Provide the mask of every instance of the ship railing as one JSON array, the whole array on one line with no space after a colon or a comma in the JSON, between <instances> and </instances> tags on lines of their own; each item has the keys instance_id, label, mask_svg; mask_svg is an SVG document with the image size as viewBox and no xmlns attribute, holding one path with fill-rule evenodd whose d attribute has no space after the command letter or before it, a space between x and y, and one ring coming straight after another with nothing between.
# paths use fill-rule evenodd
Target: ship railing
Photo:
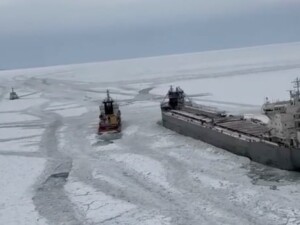
<instances>
[{"instance_id":1,"label":"ship railing","mask_svg":"<svg viewBox=\"0 0 300 225\"><path fill-rule=\"evenodd\" d=\"M170 111L172 112L172 114L180 115L181 116L185 118L188 118L193 120L207 123L211 123L212 121L212 119L210 118L208 118L197 115L192 114L188 112L179 111L175 110Z\"/></svg>"},{"instance_id":2,"label":"ship railing","mask_svg":"<svg viewBox=\"0 0 300 225\"><path fill-rule=\"evenodd\" d=\"M212 106L208 106L199 104L193 102L192 107L204 110L207 110L213 112L220 112L220 110L218 110L218 108Z\"/></svg>"},{"instance_id":3,"label":"ship railing","mask_svg":"<svg viewBox=\"0 0 300 225\"><path fill-rule=\"evenodd\" d=\"M215 108L210 108L205 106L201 107L195 107L194 105L190 106L185 105L184 107L185 109L194 113L201 112L205 114L208 114L210 116L222 116L222 117L226 116L226 112L224 111L220 111L213 109Z\"/></svg>"},{"instance_id":4,"label":"ship railing","mask_svg":"<svg viewBox=\"0 0 300 225\"><path fill-rule=\"evenodd\" d=\"M214 127L213 129L217 130L217 131L230 136L244 140L250 142L261 142L272 145L277 146L278 146L278 144L273 142L271 142L259 137L248 135L250 134L241 134L234 131L229 130L224 128L218 127Z\"/></svg>"}]
</instances>

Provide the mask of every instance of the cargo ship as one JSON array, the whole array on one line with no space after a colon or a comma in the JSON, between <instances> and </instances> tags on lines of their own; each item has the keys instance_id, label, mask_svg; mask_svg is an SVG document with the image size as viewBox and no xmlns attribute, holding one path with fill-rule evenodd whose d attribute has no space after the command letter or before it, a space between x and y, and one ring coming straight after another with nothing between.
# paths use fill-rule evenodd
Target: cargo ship
<instances>
[{"instance_id":1,"label":"cargo ship","mask_svg":"<svg viewBox=\"0 0 300 225\"><path fill-rule=\"evenodd\" d=\"M119 108L119 105L112 99L108 90L107 91L107 95L100 106L100 113L99 117L100 121L99 120L98 134L100 135L106 133L116 133L121 132L121 112Z\"/></svg>"},{"instance_id":2,"label":"cargo ship","mask_svg":"<svg viewBox=\"0 0 300 225\"><path fill-rule=\"evenodd\" d=\"M230 115L225 112L212 107L204 106L193 103L180 87L175 88L171 87L161 104L162 122L163 126L180 134L194 138L235 154L246 157L255 162L276 168L293 171L300 171L300 165L300 79L295 80L295 90L290 91L290 100L285 101L271 102L267 99L262 108L262 112L269 118L269 122L265 123L259 120L246 118L242 115Z\"/></svg>"}]
</instances>

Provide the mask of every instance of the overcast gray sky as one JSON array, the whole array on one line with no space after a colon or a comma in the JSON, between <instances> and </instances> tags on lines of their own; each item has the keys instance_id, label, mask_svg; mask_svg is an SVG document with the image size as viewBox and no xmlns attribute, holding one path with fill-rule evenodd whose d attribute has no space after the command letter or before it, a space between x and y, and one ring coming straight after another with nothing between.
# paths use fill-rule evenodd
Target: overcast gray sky
<instances>
[{"instance_id":1,"label":"overcast gray sky","mask_svg":"<svg viewBox=\"0 0 300 225\"><path fill-rule=\"evenodd\" d=\"M192 52L276 43L300 41L300 0L294 0L0 0L0 69L5 69L54 65L128 58Z\"/></svg>"}]
</instances>

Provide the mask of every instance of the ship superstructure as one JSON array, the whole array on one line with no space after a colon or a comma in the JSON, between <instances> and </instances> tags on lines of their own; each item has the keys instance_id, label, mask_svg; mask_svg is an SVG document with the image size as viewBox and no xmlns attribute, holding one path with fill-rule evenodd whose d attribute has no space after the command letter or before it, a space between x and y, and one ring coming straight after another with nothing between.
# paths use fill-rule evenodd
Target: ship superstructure
<instances>
[{"instance_id":1,"label":"ship superstructure","mask_svg":"<svg viewBox=\"0 0 300 225\"><path fill-rule=\"evenodd\" d=\"M270 138L271 140L285 145L291 147L300 147L299 142L300 144L300 80L297 78L294 82L294 90L290 91L290 101L279 101L272 103L267 100L266 101L262 108L265 115L269 117L270 121L267 126L270 128Z\"/></svg>"},{"instance_id":2,"label":"ship superstructure","mask_svg":"<svg viewBox=\"0 0 300 225\"><path fill-rule=\"evenodd\" d=\"M299 128L300 122L299 110L300 106L300 91L299 93L300 80L297 79L296 84L297 86L295 91L291 91L291 100L287 101L271 103L267 101L263 108L264 113L269 117L270 121L267 125L256 119L247 119L241 115L229 115L224 112L212 107L197 105L190 100L181 88L175 88L171 87L165 99L161 104L162 118L162 125L181 134L195 138L239 155L245 156L256 162L283 169L290 170L300 170Z\"/></svg>"},{"instance_id":3,"label":"ship superstructure","mask_svg":"<svg viewBox=\"0 0 300 225\"><path fill-rule=\"evenodd\" d=\"M100 121L99 124L98 133L101 134L108 132L120 132L121 130L121 112L119 109L119 105L112 99L108 90L107 91L107 95L100 106L100 113L99 117Z\"/></svg>"}]
</instances>

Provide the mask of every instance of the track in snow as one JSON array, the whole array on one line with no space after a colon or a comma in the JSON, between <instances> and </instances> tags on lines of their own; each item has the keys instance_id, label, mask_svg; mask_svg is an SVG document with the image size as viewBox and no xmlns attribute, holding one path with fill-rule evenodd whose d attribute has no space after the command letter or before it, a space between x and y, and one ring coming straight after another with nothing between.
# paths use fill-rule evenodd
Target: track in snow
<instances>
[{"instance_id":1,"label":"track in snow","mask_svg":"<svg viewBox=\"0 0 300 225\"><path fill-rule=\"evenodd\" d=\"M281 211L281 207L269 208L267 202L274 202L274 191L280 190L280 185L284 185L285 175L280 176L283 172L273 169L269 169L269 175L264 179L259 170L253 170L256 166L247 159L239 157L192 139L180 136L159 126L157 122L160 118L159 104L148 92L153 88L146 88L137 92L136 96L132 96L131 104L122 106L124 126L121 138L104 142L102 145L92 145L98 141L95 134L97 123L98 108L94 101L83 102L83 107L89 108L88 112L78 117L58 117L56 113L46 113L44 120L48 120L50 125L46 130L42 142L54 165L70 165L64 170L62 176L57 176L53 166L47 167L45 173L52 171L48 178L37 191L35 203L40 214L53 222L62 222L67 221L71 224L115 224L119 223L142 224L153 217L158 217L158 224L196 224L200 222L204 224L215 224L221 222L225 224L273 224L279 221L283 222L288 219ZM76 197L77 193L70 192L69 188L63 189L70 171L69 186L74 181L83 183L95 191L114 198L123 203L129 203L135 207L128 211L118 213L111 219L97 220L97 216L91 216L94 209L98 214L105 213L106 207L93 209L93 204L99 204L96 197L92 200ZM80 90L70 82L61 86L65 89L67 84L69 95L62 95L65 100L72 101L76 100L76 96L81 96ZM56 81L52 80L43 91L45 96L51 95ZM265 180L266 186L252 186L252 182L257 184L257 180ZM280 182L274 181L268 182L268 178L274 176L284 180ZM65 127L60 137L57 133L61 126ZM63 147L58 147L59 137L63 139ZM290 203L281 199L288 209ZM82 205L90 205L82 212ZM298 180L298 176L294 176L291 182ZM256 217L262 211L263 217ZM58 89L54 95L59 95ZM56 109L65 108L61 106Z\"/></svg>"},{"instance_id":2,"label":"track in snow","mask_svg":"<svg viewBox=\"0 0 300 225\"><path fill-rule=\"evenodd\" d=\"M300 178L298 174L265 167L251 162L246 158L240 157L193 139L181 136L159 125L160 115L159 102L161 96L152 94L151 91L162 83L169 84L170 78L153 78L122 82L93 82L60 80L52 78L52 74L28 78L24 76L16 77L14 81L17 87L27 90L22 96L29 101L38 94L46 101L39 104L33 104L20 110L22 114L35 117L37 121L10 122L0 124L1 127L37 128L44 129L36 152L1 151L0 155L7 155L43 158L47 161L44 170L34 185L33 203L40 217L45 218L48 224L68 224L72 225L91 224L173 224L177 225L214 224L297 224L300 220L299 186ZM112 92L120 101L123 121L123 130L121 135L113 137L98 137L96 133L98 120L98 105L105 93L108 84L115 88ZM212 76L243 76L258 72L283 71L299 68L299 64L292 64L269 67L250 66L249 68L210 74L193 73L185 77L183 70L171 79L171 81L183 80L192 82L196 79ZM214 100L216 104L229 105L240 108L243 103ZM5 95L6 89L0 89L0 97ZM17 140L17 138L2 140L7 142ZM253 107L247 103L244 107ZM7 86L13 82L7 81Z\"/></svg>"}]
</instances>

